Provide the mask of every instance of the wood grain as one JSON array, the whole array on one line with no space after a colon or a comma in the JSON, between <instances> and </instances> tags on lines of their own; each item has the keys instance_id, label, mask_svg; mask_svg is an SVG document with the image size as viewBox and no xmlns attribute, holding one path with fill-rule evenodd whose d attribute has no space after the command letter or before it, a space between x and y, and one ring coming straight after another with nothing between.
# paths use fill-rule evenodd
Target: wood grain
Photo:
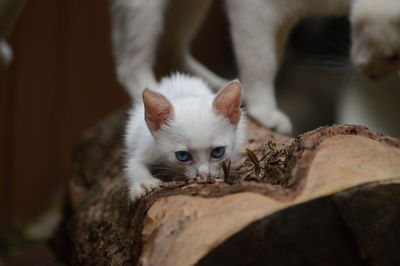
<instances>
[{"instance_id":1,"label":"wood grain","mask_svg":"<svg viewBox=\"0 0 400 266\"><path fill-rule=\"evenodd\" d=\"M75 174L70 183L69 200L65 219L53 243L60 257L72 263L160 265L213 265L217 264L242 265L300 265L361 265L370 260L393 263L396 259L395 252L400 251L393 244L394 236L387 241L378 237L389 233L373 229L377 223L387 224L395 237L399 233L394 229L400 214L396 206L400 201L400 144L398 140L369 130L360 126L334 126L320 128L302 135L295 139L278 135L249 121L249 136L247 146L257 157L262 170L256 173L254 165L244 151L239 166L225 182L215 178L168 182L135 204L131 204L127 197L126 187L123 180L123 154L121 150L121 133L126 117L116 114L92 130L77 152ZM368 248L369 239L356 228L359 223L374 238L373 247ZM374 195L375 203L370 205L366 195ZM379 244L386 247L390 252L379 252ZM371 216L361 213L357 206L363 207L365 213L372 212ZM377 213L373 210L381 209L386 211ZM386 202L389 197L393 204ZM361 240L364 244L357 245Z\"/></svg>"}]
</instances>

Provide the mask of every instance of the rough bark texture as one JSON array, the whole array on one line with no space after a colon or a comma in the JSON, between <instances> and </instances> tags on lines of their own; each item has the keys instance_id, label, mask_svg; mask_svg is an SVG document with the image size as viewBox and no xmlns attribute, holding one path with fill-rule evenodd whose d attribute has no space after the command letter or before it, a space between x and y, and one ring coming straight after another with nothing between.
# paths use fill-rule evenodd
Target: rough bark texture
<instances>
[{"instance_id":1,"label":"rough bark texture","mask_svg":"<svg viewBox=\"0 0 400 266\"><path fill-rule=\"evenodd\" d=\"M249 122L248 152L244 152L238 168L231 171L225 181L215 179L168 182L161 188L152 192L134 205L128 200L123 178L123 157L121 142L125 116L120 113L111 117L89 132L76 153L75 164L75 174L70 181L65 217L58 233L53 241L53 246L61 258L73 264L93 264L122 265L135 263L144 265L235 265L400 265L400 247L395 241L400 238L400 141L359 126L336 126L320 128L302 135L295 139L279 135Z\"/></svg>"}]
</instances>

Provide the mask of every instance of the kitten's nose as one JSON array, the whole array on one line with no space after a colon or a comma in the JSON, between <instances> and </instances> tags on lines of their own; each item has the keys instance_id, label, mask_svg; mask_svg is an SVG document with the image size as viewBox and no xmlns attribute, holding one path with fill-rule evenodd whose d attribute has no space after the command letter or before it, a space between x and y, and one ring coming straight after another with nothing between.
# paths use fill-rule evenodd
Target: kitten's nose
<instances>
[{"instance_id":1,"label":"kitten's nose","mask_svg":"<svg viewBox=\"0 0 400 266\"><path fill-rule=\"evenodd\" d=\"M205 176L209 175L209 169L207 165L201 165L197 170L197 175L201 176Z\"/></svg>"}]
</instances>

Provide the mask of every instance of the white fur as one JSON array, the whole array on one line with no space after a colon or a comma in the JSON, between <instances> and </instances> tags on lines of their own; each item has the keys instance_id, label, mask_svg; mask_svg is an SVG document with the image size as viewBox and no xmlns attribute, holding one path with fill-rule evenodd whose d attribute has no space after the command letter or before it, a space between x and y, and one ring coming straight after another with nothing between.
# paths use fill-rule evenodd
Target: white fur
<instances>
[{"instance_id":1,"label":"white fur","mask_svg":"<svg viewBox=\"0 0 400 266\"><path fill-rule=\"evenodd\" d=\"M399 51L400 39L399 31L400 0L226 0L226 6L231 28L232 38L237 58L240 75L244 88L243 95L249 114L263 125L284 133L291 132L291 124L289 119L277 106L274 89L276 77L285 47L288 35L299 20L310 15L335 16L349 14L352 26L352 60L359 69L372 78L377 79L400 68L400 61L389 62L387 58ZM152 70L152 64L158 38L162 31L161 25L167 0L150 1L146 0L114 0L114 36L114 49L117 60L119 79L134 94L147 84L151 88L155 86L155 79ZM223 80L192 58L189 52L190 41L202 18L211 0L189 0L168 1L171 10L178 9L177 22L167 35L171 34L170 40L166 41L172 61L182 62L184 70L199 75L215 87L221 87ZM116 12L118 5L123 12ZM122 17L125 23L121 23Z\"/></svg>"},{"instance_id":2,"label":"white fur","mask_svg":"<svg viewBox=\"0 0 400 266\"><path fill-rule=\"evenodd\" d=\"M211 1L209 0L176 0L172 1L164 0L157 0L153 1L145 0L112 0L112 33L114 58L116 60L118 80L125 88L133 98L139 98L144 88L154 88L158 85L152 68L157 50L166 52L171 62L177 62L175 68L190 73L194 73L198 76L206 80L209 84L215 88L222 87L227 81L213 73L191 56L189 46L194 33L201 22L208 7ZM177 9L177 14L171 15L173 21L173 32L168 32L163 43L158 43L166 23L166 8Z\"/></svg>"},{"instance_id":3,"label":"white fur","mask_svg":"<svg viewBox=\"0 0 400 266\"><path fill-rule=\"evenodd\" d=\"M162 79L156 91L163 94L171 103L174 109L174 119L152 135L148 128L144 119L144 106L141 101L130 111L125 140L127 157L126 177L128 184L131 198L134 199L146 193L148 189L159 186L162 182L151 175L150 170L151 166L164 167L177 174L182 174L189 178L193 178L200 174L207 174L222 176L220 160L209 159L212 148L222 146L226 147L226 154L222 159L229 159L234 163L245 139L245 122L243 114L237 126L232 125L228 119L216 114L212 107L214 95L205 83L199 79L179 74L176 74L170 77ZM182 150L190 151L193 161L189 164L179 163L175 157L175 152Z\"/></svg>"},{"instance_id":4,"label":"white fur","mask_svg":"<svg viewBox=\"0 0 400 266\"><path fill-rule=\"evenodd\" d=\"M400 98L400 79L396 72L400 67L400 60L390 60L391 56L396 55L400 58L400 1L396 0L386 0L382 1L374 0L358 0L354 2L350 18L352 26L352 42L351 54L353 63L356 65L360 73L354 73L350 78L345 86L337 105L338 119L338 123L355 124L362 124L374 130L382 132L396 137L400 137L400 105L397 103ZM361 72L370 78L360 75Z\"/></svg>"},{"instance_id":5,"label":"white fur","mask_svg":"<svg viewBox=\"0 0 400 266\"><path fill-rule=\"evenodd\" d=\"M232 36L244 90L244 99L247 105L249 115L256 119L265 126L275 129L280 132L287 133L291 132L291 124L289 119L283 112L278 109L275 96L274 87L275 78L279 69L279 65L283 54L288 35L295 24L302 18L309 15L324 15L329 14L338 15L344 13L348 8L348 0L342 0L328 1L324 0L304 1L270 0L227 0L227 9L231 24Z\"/></svg>"},{"instance_id":6,"label":"white fur","mask_svg":"<svg viewBox=\"0 0 400 266\"><path fill-rule=\"evenodd\" d=\"M352 24L352 46L351 53L354 64L366 75L375 80L381 79L390 73L400 68L400 1L396 0L386 0L382 1L372 0L355 0L350 19ZM399 60L390 61L390 57L395 55L399 56Z\"/></svg>"},{"instance_id":7,"label":"white fur","mask_svg":"<svg viewBox=\"0 0 400 266\"><path fill-rule=\"evenodd\" d=\"M154 60L156 47L162 28L164 9L168 1L164 0L151 1L145 0L112 0L113 28L112 35L114 56L117 68L117 74L119 81L130 93L132 97L137 98L141 97L141 91L145 88L155 88L157 84L152 68Z\"/></svg>"}]
</instances>

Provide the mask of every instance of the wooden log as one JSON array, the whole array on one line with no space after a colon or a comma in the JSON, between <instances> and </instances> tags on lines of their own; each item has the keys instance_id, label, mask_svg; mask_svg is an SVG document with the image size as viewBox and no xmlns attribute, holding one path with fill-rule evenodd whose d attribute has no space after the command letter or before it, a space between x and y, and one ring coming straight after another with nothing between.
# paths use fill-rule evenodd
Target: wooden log
<instances>
[{"instance_id":1,"label":"wooden log","mask_svg":"<svg viewBox=\"0 0 400 266\"><path fill-rule=\"evenodd\" d=\"M248 152L243 152L238 168L224 181L216 179L168 182L161 188L153 191L134 205L128 199L123 177L123 155L121 147L121 138L126 117L122 114L116 114L89 132L76 153L75 164L75 173L69 184L68 198L65 217L57 235L53 240L53 246L60 257L73 264L94 264L123 265L127 264L152 265L249 265L399 265L400 246L394 242L400 238L400 144L399 140L371 131L361 126L339 126L323 127L304 134L295 139L279 135L250 122L248 127L249 137L247 146Z\"/></svg>"}]
</instances>

